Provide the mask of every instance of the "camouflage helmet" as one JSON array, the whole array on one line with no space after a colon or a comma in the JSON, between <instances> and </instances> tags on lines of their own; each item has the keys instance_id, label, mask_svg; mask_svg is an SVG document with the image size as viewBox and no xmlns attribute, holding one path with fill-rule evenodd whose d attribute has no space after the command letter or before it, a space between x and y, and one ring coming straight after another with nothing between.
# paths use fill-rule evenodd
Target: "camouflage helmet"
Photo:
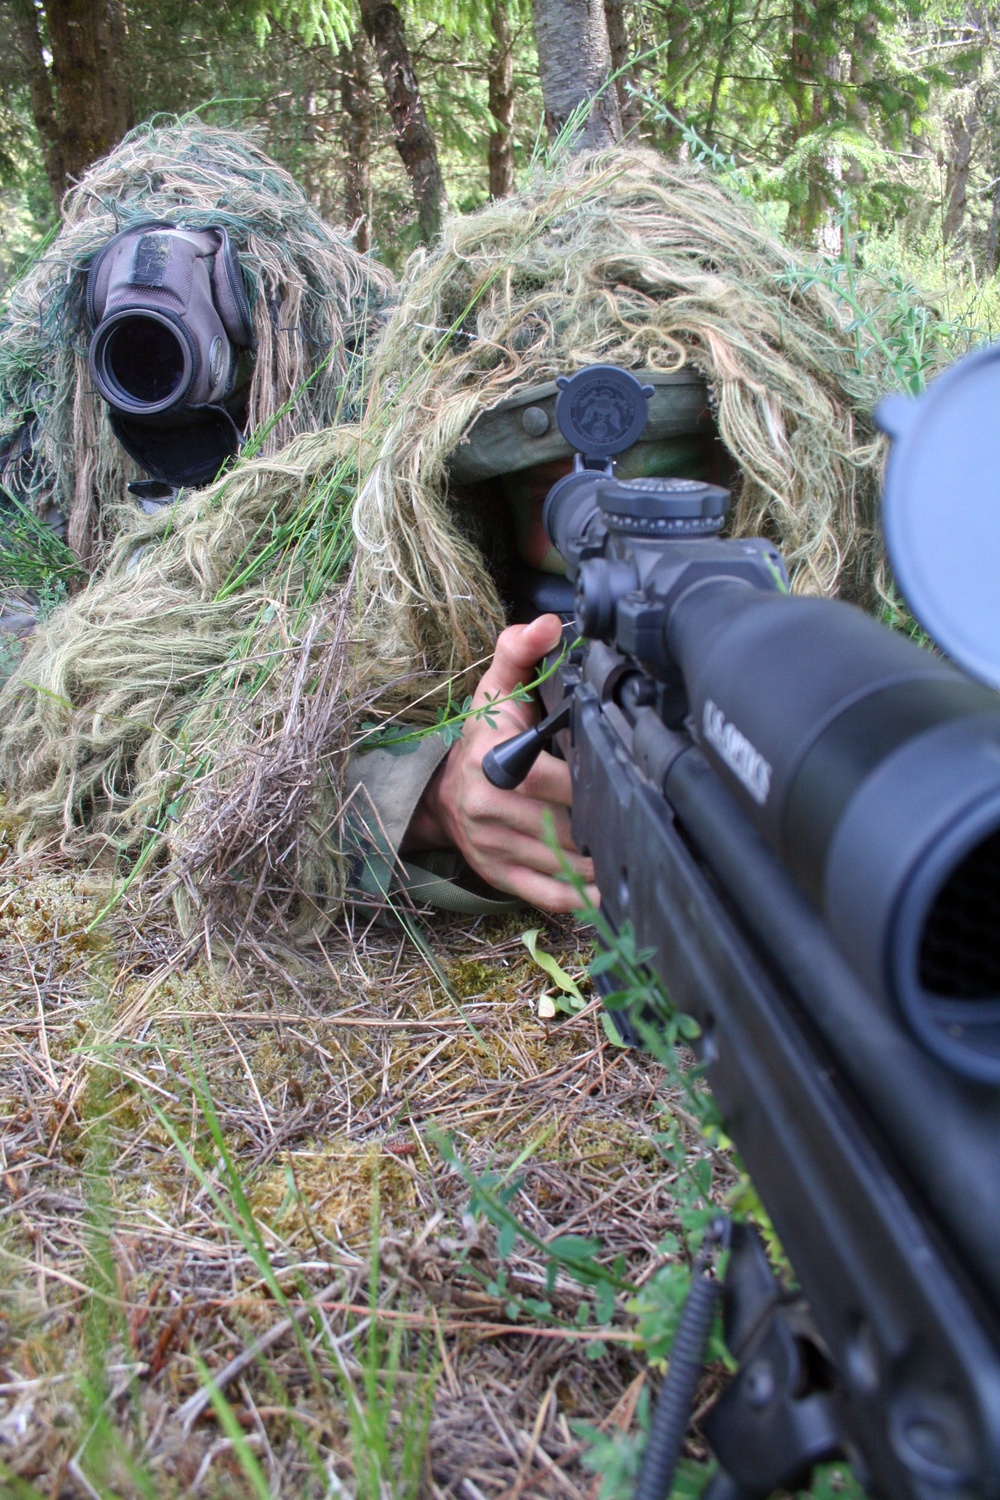
<instances>
[{"instance_id":1,"label":"camouflage helmet","mask_svg":"<svg viewBox=\"0 0 1000 1500\"><path fill-rule=\"evenodd\" d=\"M571 460L574 452L560 430L554 413L559 389L554 380L526 388L481 415L448 458L448 477L453 484L471 484L560 460ZM688 366L676 371L638 370L631 372L653 389L646 426L639 440L623 454L616 467L624 478L648 473L654 464L658 473L683 473L688 477L700 477L706 462L706 454L716 435L709 388L697 371Z\"/></svg>"}]
</instances>

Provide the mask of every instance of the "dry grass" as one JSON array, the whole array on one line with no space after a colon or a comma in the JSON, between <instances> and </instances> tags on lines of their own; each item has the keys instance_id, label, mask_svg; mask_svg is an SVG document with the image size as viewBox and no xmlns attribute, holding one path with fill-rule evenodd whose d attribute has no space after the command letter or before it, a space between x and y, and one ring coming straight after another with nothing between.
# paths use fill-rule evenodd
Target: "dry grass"
<instances>
[{"instance_id":1,"label":"dry grass","mask_svg":"<svg viewBox=\"0 0 1000 1500\"><path fill-rule=\"evenodd\" d=\"M16 1476L43 1496L254 1494L239 1448L254 1455L271 1496L378 1493L361 1487L345 1392L363 1386L372 1325L402 1340L388 1428L402 1434L407 1402L433 1381L427 1446L415 1493L432 1497L597 1496L572 1421L629 1425L645 1374L622 1298L610 1332L596 1327L581 1286L560 1273L549 1319L530 1321L510 1300L543 1293L544 1264L520 1243L506 1263L509 1291L497 1296L495 1231L468 1215L468 1190L434 1145L440 1131L477 1170L509 1167L529 1145L516 1211L535 1235L596 1234L640 1282L662 1263L656 1245L675 1224L670 1181L654 1143L664 1103L661 1070L646 1058L608 1046L595 1007L557 1024L539 1022L535 1003L546 981L520 944L520 923L437 926L426 936L448 985L444 989L407 937L382 929L343 931L306 958L260 948L237 972L221 951L180 962L169 920L125 901L94 935L84 930L107 893L108 880L10 856L0 870L0 1154L0 1239L4 1292L0 1338L0 1457L13 1495ZM580 932L554 918L543 943L578 973ZM225 1430L206 1392L199 1359L225 1388L237 1432ZM378 1197L378 1276L371 1289L373 1198ZM267 1271L238 1205L245 1189ZM600 1336L608 1349L594 1360L586 1352Z\"/></svg>"}]
</instances>

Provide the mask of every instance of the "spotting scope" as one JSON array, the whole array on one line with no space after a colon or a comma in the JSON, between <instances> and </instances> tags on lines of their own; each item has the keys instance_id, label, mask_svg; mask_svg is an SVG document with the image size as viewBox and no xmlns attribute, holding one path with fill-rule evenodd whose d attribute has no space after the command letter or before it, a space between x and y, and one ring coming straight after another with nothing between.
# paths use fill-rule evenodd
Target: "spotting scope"
<instances>
[{"instance_id":1,"label":"spotting scope","mask_svg":"<svg viewBox=\"0 0 1000 1500\"><path fill-rule=\"evenodd\" d=\"M155 221L128 228L112 238L95 257L87 279L87 309L92 331L88 357L95 388L108 406L112 429L123 446L153 479L167 486L208 484L239 450L253 333L252 316L237 252L224 227L194 228Z\"/></svg>"}]
</instances>

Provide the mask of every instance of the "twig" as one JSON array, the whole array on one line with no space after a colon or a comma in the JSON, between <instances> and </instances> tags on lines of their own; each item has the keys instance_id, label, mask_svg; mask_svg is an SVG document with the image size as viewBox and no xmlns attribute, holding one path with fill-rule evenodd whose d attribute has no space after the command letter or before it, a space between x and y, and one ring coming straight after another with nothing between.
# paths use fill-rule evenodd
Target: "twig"
<instances>
[{"instance_id":1,"label":"twig","mask_svg":"<svg viewBox=\"0 0 1000 1500\"><path fill-rule=\"evenodd\" d=\"M212 1374L215 1389L222 1391L264 1352L283 1337L293 1326L293 1322L301 1321L312 1308L306 1303L295 1316L282 1318L219 1371ZM211 1402L209 1390L202 1388L177 1409L176 1417L186 1437ZM326 1296L325 1292L320 1294L321 1298Z\"/></svg>"}]
</instances>

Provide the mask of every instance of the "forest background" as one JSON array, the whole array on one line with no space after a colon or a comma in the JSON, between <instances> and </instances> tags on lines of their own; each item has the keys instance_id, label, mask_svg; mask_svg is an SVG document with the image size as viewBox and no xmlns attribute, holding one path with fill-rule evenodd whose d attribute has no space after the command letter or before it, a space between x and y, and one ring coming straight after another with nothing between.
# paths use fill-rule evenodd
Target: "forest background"
<instances>
[{"instance_id":1,"label":"forest background","mask_svg":"<svg viewBox=\"0 0 1000 1500\"><path fill-rule=\"evenodd\" d=\"M651 1124L655 1088L644 1062L620 1051L605 1065L604 1036L576 988L586 970L571 929L528 932L453 933L434 970L388 937L325 959L330 971L276 985L271 970L223 991L207 968L158 984L168 922L122 905L115 919L132 942L141 924L144 962L107 980L108 943L87 925L104 894L43 870L27 892L0 888L0 971L11 1009L0 1021L10 1105L4 1266L17 1267L0 1328L0 1487L15 1495L330 1495L349 1480L358 1496L480 1494L468 1475L495 1495L596 1494L585 1469L602 1473L602 1495L627 1495L639 1450L627 1430L649 1397L640 1360L663 1360L687 1275L677 1236L701 1233L714 1191L745 1192L687 1113L693 1102L675 1079L672 1134ZM213 124L260 127L263 146L300 180L321 211L398 270L410 251L433 240L447 209L465 212L507 194L567 119L590 143L635 138L674 158L699 158L762 208L789 242L826 255L829 284L850 297L850 267L863 263L887 294L881 315L857 308L858 356L887 333L899 382L915 388L942 353L995 332L1000 241L1000 7L849 0L492 0L0 0L0 288L54 231L62 192L139 121L194 110ZM439 1160L412 1122L421 1112L490 1175ZM541 965L568 1020L546 1033L534 1018ZM626 1304L625 1263L642 1271L642 1297ZM25 1036L35 1037L30 1088L22 1070ZM527 1192L514 1177L531 1160Z\"/></svg>"},{"instance_id":2,"label":"forest background","mask_svg":"<svg viewBox=\"0 0 1000 1500\"><path fill-rule=\"evenodd\" d=\"M932 0L867 4L859 0L724 0L709 6L672 0L408 0L399 5L372 0L0 0L0 285L7 282L52 226L64 188L136 123L162 112L196 111L215 124L261 127L266 148L301 181L321 211L398 269L409 250L433 238L446 208L468 211L509 192L540 141L562 123L583 91L616 74L588 128L596 140L629 134L673 157L707 153L761 204L792 241L839 255L848 237L854 258L873 255L951 295L959 285L979 291L997 271L1000 228L1000 9Z\"/></svg>"}]
</instances>

